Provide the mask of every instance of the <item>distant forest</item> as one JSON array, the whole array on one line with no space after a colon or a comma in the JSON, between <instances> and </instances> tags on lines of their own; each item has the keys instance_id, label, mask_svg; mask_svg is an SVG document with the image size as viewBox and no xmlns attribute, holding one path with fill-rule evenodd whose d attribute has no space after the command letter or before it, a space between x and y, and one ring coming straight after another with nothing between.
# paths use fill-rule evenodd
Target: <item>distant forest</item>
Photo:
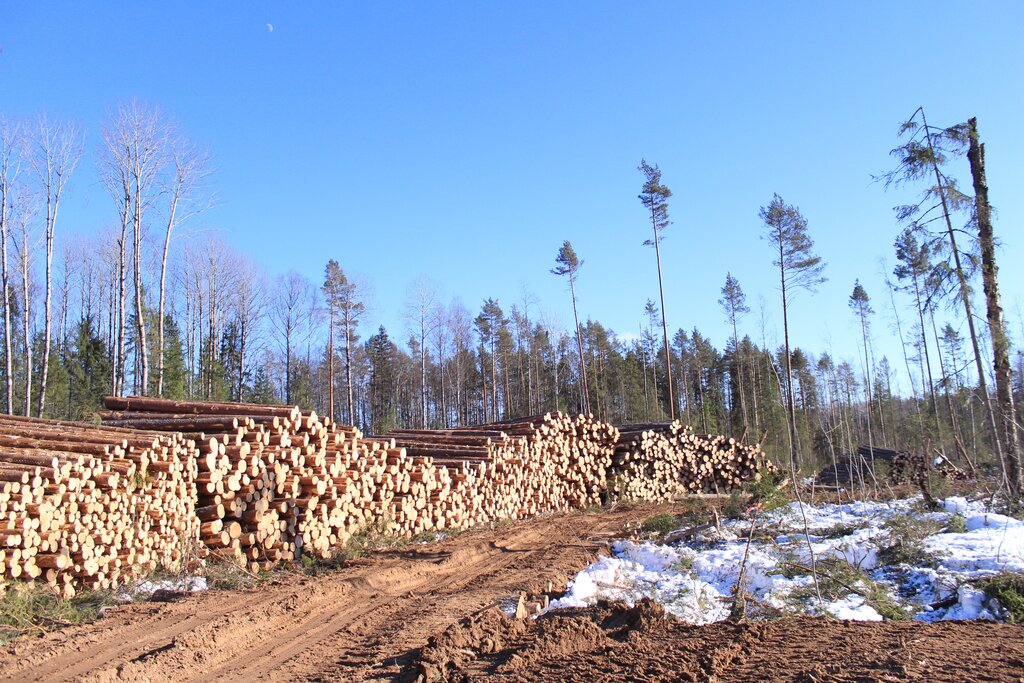
<instances>
[{"instance_id":1,"label":"distant forest","mask_svg":"<svg viewBox=\"0 0 1024 683\"><path fill-rule=\"evenodd\" d=\"M728 434L762 442L772 457L808 470L849 454L862 444L944 453L962 467L1002 473L1008 486L1020 488L1018 430L1024 355L1011 351L999 300L996 253L984 174L984 152L973 121L946 127L929 127L920 108L901 128L890 172L878 186L906 184L920 191L918 204L897 207L892 249L897 265L885 282L851 283L848 304L862 334L857 358L834 358L822 349L809 349L789 340L789 316L812 316L805 303L789 310L792 291L816 289L828 267L814 252L813 231L795 205L776 195L760 207L764 234L776 256L763 264L777 273L786 342L776 349L768 345L763 313L751 313L740 281L729 274L717 302L732 337L719 349L699 329L670 329L662 316L664 292L654 292L645 309L642 335L624 338L589 317L567 332L542 319L536 300L504 301L481 297L477 309L443 301L428 279L410 285L403 332L367 327L365 286L331 259L315 282L293 271L275 279L210 233L187 241L173 239L209 205L209 159L157 109L128 101L103 122L101 140L87 153L77 125L43 117L22 121L0 118L0 230L5 344L0 405L8 413L93 421L104 394L142 394L172 398L297 404L379 435L397 426L441 428L556 411L584 411L616 423L679 419L699 432ZM82 164L95 165L110 196L115 229L92 236L68 234L60 205L68 183ZM657 166L642 161L634 189L647 215L652 271L661 269L660 239L670 223L671 193ZM565 277L575 312L575 286L587 273L569 241L552 245L552 271L535 277ZM895 317L903 353L896 358L875 355L874 311L883 308ZM972 177L961 185L945 171L952 160L967 156ZM911 390L898 396L893 387L896 373L911 377Z\"/></svg>"}]
</instances>

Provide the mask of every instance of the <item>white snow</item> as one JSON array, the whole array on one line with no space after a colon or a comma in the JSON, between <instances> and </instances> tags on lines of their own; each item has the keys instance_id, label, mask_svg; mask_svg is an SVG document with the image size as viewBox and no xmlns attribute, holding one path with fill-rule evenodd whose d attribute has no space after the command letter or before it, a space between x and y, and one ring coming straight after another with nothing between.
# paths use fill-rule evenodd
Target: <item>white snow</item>
<instances>
[{"instance_id":1,"label":"white snow","mask_svg":"<svg viewBox=\"0 0 1024 683\"><path fill-rule=\"evenodd\" d=\"M208 589L208 584L205 577L187 576L179 579L169 580L141 580L122 593L119 597L129 602L139 595L148 595L160 590L170 591L177 593L200 592Z\"/></svg>"},{"instance_id":2,"label":"white snow","mask_svg":"<svg viewBox=\"0 0 1024 683\"><path fill-rule=\"evenodd\" d=\"M667 613L689 623L703 624L728 618L745 552L746 556L743 584L746 594L756 602L772 608L816 614L825 613L846 620L882 620L882 616L862 595L868 584L859 580L846 595L819 605L814 593L808 538L803 533L805 517L815 559L840 558L861 569L902 608L919 620L960 619L996 619L1000 609L988 603L983 591L967 582L1003 571L1024 572L1024 522L988 511L984 502L955 497L943 500L941 512L919 511L920 499L813 506L787 505L756 520L758 540L746 543L751 520L734 520L688 544L669 545L621 540L612 544L612 556L601 558L575 577L564 596L552 602L548 609L588 606L599 600L623 600L631 604L645 595L664 604ZM936 533L924 539L923 546L935 559L934 566L880 565L879 550L887 544L890 532L884 523L896 516L948 523L957 514L964 518L965 533ZM956 595L956 604L933 609L931 605ZM766 532L772 539L760 540Z\"/></svg>"}]
</instances>

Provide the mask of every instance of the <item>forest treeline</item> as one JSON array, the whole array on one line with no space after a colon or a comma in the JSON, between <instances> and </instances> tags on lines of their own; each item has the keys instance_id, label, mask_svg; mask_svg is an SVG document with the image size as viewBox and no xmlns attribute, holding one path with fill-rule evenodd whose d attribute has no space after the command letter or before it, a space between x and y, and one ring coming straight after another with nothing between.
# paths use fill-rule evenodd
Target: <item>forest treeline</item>
<instances>
[{"instance_id":1,"label":"forest treeline","mask_svg":"<svg viewBox=\"0 0 1024 683\"><path fill-rule=\"evenodd\" d=\"M613 422L647 422L675 417L704 433L725 433L760 442L780 462L808 468L847 456L860 444L943 452L963 467L1000 471L1009 487L1020 488L1018 429L1024 354L1012 355L1000 305L984 158L974 121L945 128L929 127L920 108L900 129L891 172L880 177L879 186L907 184L921 191L917 204L897 207L891 249L898 265L883 282L851 284L847 304L861 334L859 357L845 359L791 342L789 317L814 315L789 301L794 290L814 290L827 276L827 264L814 252L813 231L796 206L776 195L760 209L764 237L771 247L764 267L777 273L785 343L769 345L764 312L751 314L740 280L726 273L717 304L732 336L719 348L697 328L676 327L666 320L664 287L646 303L641 334L621 335L577 311L576 288L585 285L586 269L569 241L552 246L552 271L535 277L566 277L577 328L567 331L541 317L537 300L443 301L436 286L424 277L409 286L402 331L368 325L368 287L331 259L315 281L293 271L276 279L209 231L176 240L210 203L208 156L159 110L134 101L122 104L102 123L100 140L88 150L76 124L41 117L23 121L0 117L0 251L4 315L1 407L8 413L92 421L104 394L144 394L172 398L297 404L377 434L398 426L439 428L512 418L555 410L583 411ZM112 230L88 236L65 232L61 201L83 163L94 165L109 195ZM657 167L644 160L638 170L638 201L649 218L648 241L661 285L661 239L669 221L670 192ZM874 354L875 314L883 308L894 318L903 351L898 359ZM949 168L966 157L970 163L972 192L960 187ZM894 390L896 374L910 378L910 392Z\"/></svg>"}]
</instances>

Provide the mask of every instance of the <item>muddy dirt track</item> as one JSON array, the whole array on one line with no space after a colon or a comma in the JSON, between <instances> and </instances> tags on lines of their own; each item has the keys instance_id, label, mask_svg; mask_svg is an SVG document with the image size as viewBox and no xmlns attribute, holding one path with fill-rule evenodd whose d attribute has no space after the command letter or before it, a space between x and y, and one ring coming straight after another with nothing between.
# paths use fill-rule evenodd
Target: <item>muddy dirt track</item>
<instances>
[{"instance_id":1,"label":"muddy dirt track","mask_svg":"<svg viewBox=\"0 0 1024 683\"><path fill-rule=\"evenodd\" d=\"M590 610L570 619L511 621L490 605L522 591L538 596L551 585L557 590L602 549L609 538L668 506L642 507L554 516L490 530L472 531L438 543L374 555L347 568L316 577L281 573L276 581L248 591L210 591L173 602L133 604L112 609L98 622L38 637L19 639L0 648L0 680L181 681L244 680L306 680L361 681L434 679L543 681L670 680L756 681L897 680L1024 680L1024 627L987 624L845 624L821 620L791 620L748 626L724 624L701 628L671 624L648 613L658 608Z\"/></svg>"},{"instance_id":2,"label":"muddy dirt track","mask_svg":"<svg viewBox=\"0 0 1024 683\"><path fill-rule=\"evenodd\" d=\"M539 595L550 583L558 590L626 525L667 507L647 506L590 514L576 513L549 517L488 530L474 530L444 541L375 555L352 566L316 578L286 574L280 583L248 591L209 591L174 602L126 605L110 611L100 621L35 638L21 638L0 648L0 680L284 680L394 680L428 638L464 616L521 591Z\"/></svg>"}]
</instances>

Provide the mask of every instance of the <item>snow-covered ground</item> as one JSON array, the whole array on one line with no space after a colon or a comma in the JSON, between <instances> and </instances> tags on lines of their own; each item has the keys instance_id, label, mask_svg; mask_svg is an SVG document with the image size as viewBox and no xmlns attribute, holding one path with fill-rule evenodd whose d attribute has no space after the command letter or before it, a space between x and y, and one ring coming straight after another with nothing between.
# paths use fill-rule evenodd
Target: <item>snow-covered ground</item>
<instances>
[{"instance_id":1,"label":"snow-covered ground","mask_svg":"<svg viewBox=\"0 0 1024 683\"><path fill-rule=\"evenodd\" d=\"M880 620L879 604L895 605L918 620L961 619L998 619L1000 608L969 582L1004 571L1024 572L1024 522L988 511L983 503L956 497L943 500L943 511L923 512L919 499L804 507L811 548L804 534L803 515L795 502L758 518L753 542L746 543L751 520L733 520L687 544L669 545L623 540L613 543L613 556L599 559L575 578L565 596L551 603L549 609L590 605L600 599L633 601L646 596L661 602L669 614L696 625L725 619L730 612L745 552L746 556L743 584L750 609L776 609L785 612L827 613L841 619ZM861 578L852 570L853 582L834 575L829 597L818 603L809 568L811 549L820 567L835 567L839 558L864 571ZM907 538L906 527L911 524L919 532L930 524L915 547L918 558L913 564L882 561L889 556L882 552L898 538ZM941 601L954 604L934 608Z\"/></svg>"}]
</instances>

